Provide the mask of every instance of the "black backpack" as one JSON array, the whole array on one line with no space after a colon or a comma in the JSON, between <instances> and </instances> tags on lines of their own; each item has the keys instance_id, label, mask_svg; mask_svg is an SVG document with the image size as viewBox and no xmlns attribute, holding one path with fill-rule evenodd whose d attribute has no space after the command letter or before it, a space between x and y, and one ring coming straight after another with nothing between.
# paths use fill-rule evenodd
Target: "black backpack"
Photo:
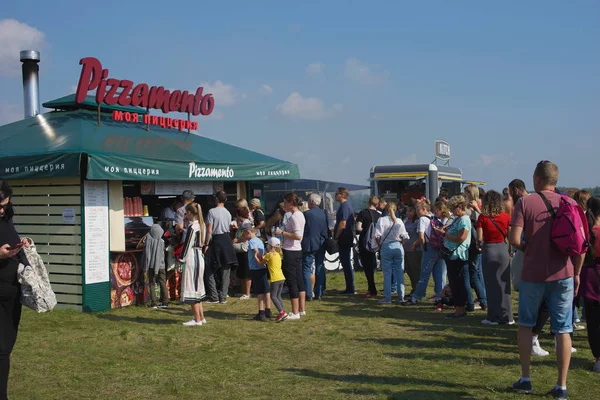
<instances>
[{"instance_id":1,"label":"black backpack","mask_svg":"<svg viewBox=\"0 0 600 400\"><path fill-rule=\"evenodd\" d=\"M470 259L475 257L481 253L477 245L477 228L476 230L477 222L477 213L473 210L471 210L471 215L469 216L471 223L471 240L469 248L469 257Z\"/></svg>"},{"instance_id":2,"label":"black backpack","mask_svg":"<svg viewBox=\"0 0 600 400\"><path fill-rule=\"evenodd\" d=\"M376 229L376 221L373 215L373 212L377 212L369 209L366 210L370 213L369 214L371 222L367 230L362 238L362 246L366 251L374 253L378 251L380 247L377 242L375 233Z\"/></svg>"}]
</instances>

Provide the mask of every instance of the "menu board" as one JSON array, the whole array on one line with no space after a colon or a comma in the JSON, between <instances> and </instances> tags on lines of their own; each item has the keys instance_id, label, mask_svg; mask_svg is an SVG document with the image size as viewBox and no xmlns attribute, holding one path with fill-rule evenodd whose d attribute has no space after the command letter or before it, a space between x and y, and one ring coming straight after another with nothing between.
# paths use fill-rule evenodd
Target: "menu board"
<instances>
[{"instance_id":1,"label":"menu board","mask_svg":"<svg viewBox=\"0 0 600 400\"><path fill-rule=\"evenodd\" d=\"M85 245L85 284L90 284L109 281L109 222L108 199L108 185L106 181L84 181L84 206L85 210L84 221Z\"/></svg>"},{"instance_id":2,"label":"menu board","mask_svg":"<svg viewBox=\"0 0 600 400\"><path fill-rule=\"evenodd\" d=\"M184 190L192 190L195 195L212 195L214 192L213 182L196 182L174 181L156 181L154 188L154 195L181 195Z\"/></svg>"}]
</instances>

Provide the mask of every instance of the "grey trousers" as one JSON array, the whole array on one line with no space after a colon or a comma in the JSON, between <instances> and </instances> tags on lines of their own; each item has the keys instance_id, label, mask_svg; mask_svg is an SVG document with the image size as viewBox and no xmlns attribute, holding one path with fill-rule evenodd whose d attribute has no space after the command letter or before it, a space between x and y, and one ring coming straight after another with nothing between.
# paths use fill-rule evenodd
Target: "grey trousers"
<instances>
[{"instance_id":1,"label":"grey trousers","mask_svg":"<svg viewBox=\"0 0 600 400\"><path fill-rule=\"evenodd\" d=\"M272 301L280 313L285 310L284 309L282 298L282 293L285 281L283 280L276 282L272 282L270 285L270 296Z\"/></svg>"},{"instance_id":2,"label":"grey trousers","mask_svg":"<svg viewBox=\"0 0 600 400\"><path fill-rule=\"evenodd\" d=\"M211 267L206 267L204 277L207 299L212 300L216 300L221 302L225 302L227 298L229 288L231 267L230 265L225 265L215 270Z\"/></svg>"},{"instance_id":3,"label":"grey trousers","mask_svg":"<svg viewBox=\"0 0 600 400\"><path fill-rule=\"evenodd\" d=\"M503 324L513 321L512 313L511 294L511 286L510 259L508 251L508 244L503 243L484 243L482 259L482 267L487 298L487 320Z\"/></svg>"}]
</instances>

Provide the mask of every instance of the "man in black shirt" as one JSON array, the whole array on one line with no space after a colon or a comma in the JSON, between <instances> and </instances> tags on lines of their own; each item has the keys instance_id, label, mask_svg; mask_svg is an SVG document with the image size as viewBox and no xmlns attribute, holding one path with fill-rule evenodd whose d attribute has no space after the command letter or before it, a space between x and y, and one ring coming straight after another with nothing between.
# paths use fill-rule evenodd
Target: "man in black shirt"
<instances>
[{"instance_id":1,"label":"man in black shirt","mask_svg":"<svg viewBox=\"0 0 600 400\"><path fill-rule=\"evenodd\" d=\"M371 196L369 199L368 208L363 210L358 214L356 231L360 233L359 238L359 252L360 258L366 277L368 284L368 292L361 297L366 298L377 296L377 290L375 284L374 274L377 266L376 252L368 251L365 247L365 242L370 239L367 235L370 225L375 225L381 214L376 210L380 199L376 196Z\"/></svg>"}]
</instances>

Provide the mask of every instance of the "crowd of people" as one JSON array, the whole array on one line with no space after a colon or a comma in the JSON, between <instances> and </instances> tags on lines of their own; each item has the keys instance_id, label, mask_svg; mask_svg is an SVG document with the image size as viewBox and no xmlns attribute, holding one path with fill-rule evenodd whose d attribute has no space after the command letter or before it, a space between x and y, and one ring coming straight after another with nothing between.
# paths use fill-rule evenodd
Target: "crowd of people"
<instances>
[{"instance_id":1,"label":"crowd of people","mask_svg":"<svg viewBox=\"0 0 600 400\"><path fill-rule=\"evenodd\" d=\"M220 190L215 196L216 206L204 214L192 191L185 191L176 207L164 215L175 220L173 230L166 232L156 224L144 238L142 264L152 286L157 281L160 287L160 304L151 286L152 307L169 307L165 268L170 250L180 270L180 301L191 306L193 317L184 326L201 326L207 324L202 303L227 304L231 287L238 282L240 300L257 299L256 321L276 321L297 320L307 315L307 301L322 300L326 290L325 251L332 241L336 243L345 280L344 295L357 295L351 254L357 232L359 257L368 284L363 298L378 297L376 274L379 259L383 275L383 294L377 303L392 304L395 293L398 304L409 307L428 300L439 311L452 307L446 318L459 319L478 309L485 311L484 325L512 325L518 315L518 344L522 373L513 387L516 392L531 393L530 356L546 356L550 353L541 348L538 338L549 318L558 362L557 384L551 391L555 398L567 398L566 380L572 351L571 335L574 329L581 329L578 308L582 307L590 346L595 360L593 370L600 373L600 239L600 199L581 189L562 194L557 191L558 167L549 161L541 161L535 168L533 182L535 193L529 194L523 180L515 179L500 193L493 190L486 192L474 185L466 186L463 193L449 197L443 191L434 204L423 198L400 205L371 195L366 208L355 214L350 203L348 190L340 187L334 195L339 204L334 228L330 229L328 215L321 207L322 197L314 192L305 202L294 193L288 193L269 216L265 215L259 199L236 201L233 216L226 207L227 194ZM5 244L0 249L0 333L0 394L6 393L10 354L15 341L20 317L16 268L24 253L14 246L21 242L12 224L11 191L6 182L0 181L0 220ZM574 218L575 235L584 235L585 243L580 252L560 248L562 237L556 237L554 226L558 218ZM511 295L513 288L519 291L518 312L513 314ZM284 285L290 296L289 308L283 304ZM564 209L580 213L581 220L564 213ZM410 282L411 292L405 293L405 272ZM430 277L434 281L433 292L427 295ZM278 312L271 312L271 302Z\"/></svg>"}]
</instances>

